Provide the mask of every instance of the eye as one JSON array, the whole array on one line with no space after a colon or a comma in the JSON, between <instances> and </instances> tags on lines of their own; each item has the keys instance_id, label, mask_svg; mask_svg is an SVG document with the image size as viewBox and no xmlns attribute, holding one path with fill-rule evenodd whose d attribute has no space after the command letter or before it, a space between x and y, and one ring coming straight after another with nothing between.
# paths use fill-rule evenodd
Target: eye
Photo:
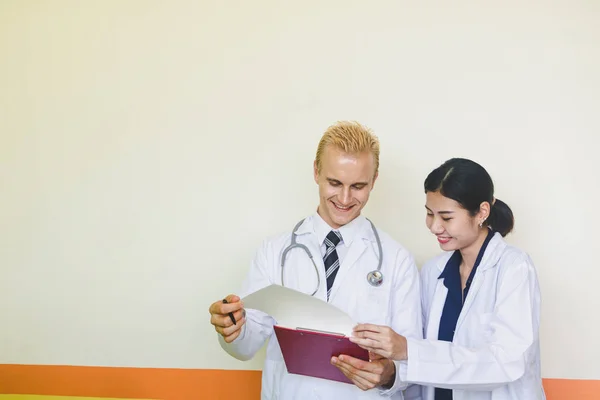
<instances>
[{"instance_id":1,"label":"eye","mask_svg":"<svg viewBox=\"0 0 600 400\"><path fill-rule=\"evenodd\" d=\"M340 183L338 182L333 181L329 181L329 184L332 186L336 187L340 185Z\"/></svg>"},{"instance_id":2,"label":"eye","mask_svg":"<svg viewBox=\"0 0 600 400\"><path fill-rule=\"evenodd\" d=\"M452 219L453 218L446 217L442 217L443 222L444 221L448 221Z\"/></svg>"},{"instance_id":3,"label":"eye","mask_svg":"<svg viewBox=\"0 0 600 400\"><path fill-rule=\"evenodd\" d=\"M364 185L353 185L353 187L352 185L353 189L357 190L361 190L366 186Z\"/></svg>"}]
</instances>

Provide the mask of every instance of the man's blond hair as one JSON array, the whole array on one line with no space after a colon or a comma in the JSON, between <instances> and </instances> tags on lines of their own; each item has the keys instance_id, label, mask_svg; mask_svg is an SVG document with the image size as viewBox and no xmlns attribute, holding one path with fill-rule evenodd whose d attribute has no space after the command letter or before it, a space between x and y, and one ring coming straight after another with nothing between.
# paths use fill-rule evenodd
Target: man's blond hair
<instances>
[{"instance_id":1,"label":"man's blond hair","mask_svg":"<svg viewBox=\"0 0 600 400\"><path fill-rule=\"evenodd\" d=\"M349 154L357 154L367 151L373 154L375 163L375 175L378 172L380 147L378 138L372 133L370 129L354 121L340 121L328 128L324 133L318 145L315 162L316 160L317 171L321 172L322 162L321 158L325 149L328 145L332 145Z\"/></svg>"}]
</instances>

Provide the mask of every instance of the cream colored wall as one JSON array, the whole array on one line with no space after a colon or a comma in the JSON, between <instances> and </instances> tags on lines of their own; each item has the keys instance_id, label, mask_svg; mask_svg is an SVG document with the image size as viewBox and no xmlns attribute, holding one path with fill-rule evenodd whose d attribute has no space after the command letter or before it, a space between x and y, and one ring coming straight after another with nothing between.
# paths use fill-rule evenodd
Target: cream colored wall
<instances>
[{"instance_id":1,"label":"cream colored wall","mask_svg":"<svg viewBox=\"0 0 600 400\"><path fill-rule=\"evenodd\" d=\"M597 137L600 126L600 3L592 1L449 2L347 1L258 2L138 1L5 1L0 2L0 317L0 363L32 363L201 368L261 368L261 358L245 363L232 360L219 347L206 310L211 302L237 289L261 238L292 227L297 220L316 209L317 190L310 176L315 147L322 131L337 119L356 119L374 129L382 141L381 175L366 212L374 222L407 246L421 263L439 250L424 226L422 181L430 170L451 156L470 157L484 164L496 181L497 196L513 207L518 225L510 240L531 253L537 265L543 292L543 371L544 377L600 379L598 263L595 258L600 222L595 206L600 193Z\"/></svg>"}]
</instances>

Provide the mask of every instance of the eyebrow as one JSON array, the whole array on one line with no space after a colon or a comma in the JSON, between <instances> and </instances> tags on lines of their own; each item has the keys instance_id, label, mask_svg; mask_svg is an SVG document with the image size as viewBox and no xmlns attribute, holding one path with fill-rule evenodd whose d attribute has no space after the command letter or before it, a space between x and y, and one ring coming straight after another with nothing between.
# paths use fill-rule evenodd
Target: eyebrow
<instances>
[{"instance_id":1,"label":"eyebrow","mask_svg":"<svg viewBox=\"0 0 600 400\"><path fill-rule=\"evenodd\" d=\"M439 211L438 214L452 214L455 212L453 211ZM425 208L429 211L433 212L430 208L425 205Z\"/></svg>"},{"instance_id":2,"label":"eyebrow","mask_svg":"<svg viewBox=\"0 0 600 400\"><path fill-rule=\"evenodd\" d=\"M343 183L338 180L333 178L325 178L330 182L332 182L341 184ZM352 186L357 185L361 185L365 186L368 185L368 182L357 182L350 185Z\"/></svg>"}]
</instances>

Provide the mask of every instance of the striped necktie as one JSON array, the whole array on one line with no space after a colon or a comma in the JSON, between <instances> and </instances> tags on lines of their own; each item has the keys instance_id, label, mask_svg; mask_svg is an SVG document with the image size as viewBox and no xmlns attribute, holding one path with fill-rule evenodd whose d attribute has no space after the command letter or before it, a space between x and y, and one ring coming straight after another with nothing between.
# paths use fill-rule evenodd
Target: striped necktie
<instances>
[{"instance_id":1,"label":"striped necktie","mask_svg":"<svg viewBox=\"0 0 600 400\"><path fill-rule=\"evenodd\" d=\"M324 262L326 274L327 286L327 299L329 300L330 295L333 284L337 271L339 268L339 261L336 249L336 247L342 239L340 233L336 231L330 231L325 239L326 251L324 258Z\"/></svg>"}]
</instances>

